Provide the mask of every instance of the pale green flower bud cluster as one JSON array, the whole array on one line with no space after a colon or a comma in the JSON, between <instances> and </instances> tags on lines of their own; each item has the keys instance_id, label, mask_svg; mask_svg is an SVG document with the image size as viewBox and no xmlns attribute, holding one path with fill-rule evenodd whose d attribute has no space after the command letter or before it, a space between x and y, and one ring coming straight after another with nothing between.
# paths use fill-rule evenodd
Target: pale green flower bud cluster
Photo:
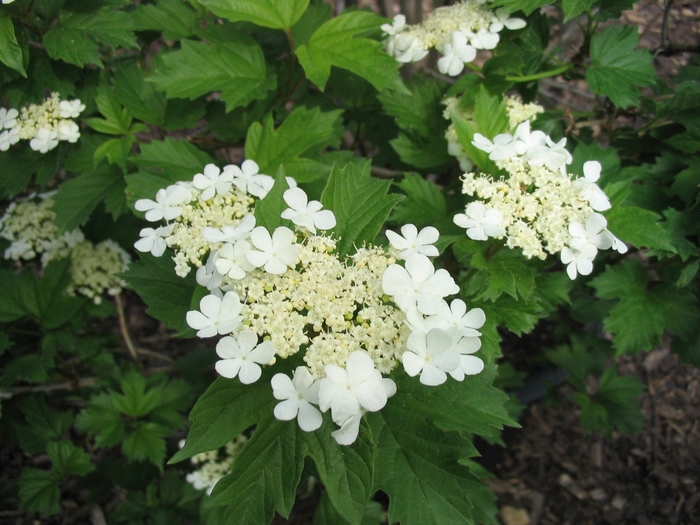
<instances>
[{"instance_id":1,"label":"pale green flower bud cluster","mask_svg":"<svg viewBox=\"0 0 700 525\"><path fill-rule=\"evenodd\" d=\"M98 305L102 300L102 294L106 292L110 295L119 295L125 283L115 275L126 270L130 261L129 255L115 241L107 240L96 245L86 240L80 228L59 235L55 221L55 214L52 209L53 203L51 195L39 195L39 200L32 198L11 204L0 221L0 237L10 241L10 246L4 250L4 259L28 261L40 257L41 266L45 268L52 260L70 256L72 261L71 268L71 282L66 290L69 295L82 295L91 299Z\"/></svg>"},{"instance_id":2,"label":"pale green flower bud cluster","mask_svg":"<svg viewBox=\"0 0 700 525\"><path fill-rule=\"evenodd\" d=\"M518 96L506 96L504 99L509 120L509 132L514 132L518 125L526 121L534 121L539 113L543 112L544 108L538 104L532 103L525 104ZM454 124L452 122L448 127L445 133L445 137L448 143L448 153L459 161L460 167L464 172L470 171L474 168L474 164L465 151L459 140ZM442 116L447 120L453 121L456 115L470 121L474 120L472 112L461 108L459 98L455 97L446 97L443 102L445 109Z\"/></svg>"},{"instance_id":3,"label":"pale green flower bud cluster","mask_svg":"<svg viewBox=\"0 0 700 525\"><path fill-rule=\"evenodd\" d=\"M0 108L0 129L5 129L0 134L0 151L6 151L20 140L29 140L32 149L41 153L45 153L55 148L61 140L74 143L81 137L79 127L73 119L78 117L85 107L79 99L69 100L61 100L59 93L55 92L41 104L33 104L18 111L13 108Z\"/></svg>"},{"instance_id":4,"label":"pale green flower bud cluster","mask_svg":"<svg viewBox=\"0 0 700 525\"><path fill-rule=\"evenodd\" d=\"M201 453L194 456L190 460L192 464L197 466L197 469L187 474L185 479L197 490L206 490L207 495L210 495L218 481L231 472L236 457L248 438L242 434L233 440L220 449ZM184 439L179 445L184 447Z\"/></svg>"},{"instance_id":5,"label":"pale green flower bud cluster","mask_svg":"<svg viewBox=\"0 0 700 525\"><path fill-rule=\"evenodd\" d=\"M525 28L525 20L510 18L510 14L502 9L491 11L488 7L489 0L463 0L453 5L436 9L430 13L421 25L406 25L405 15L397 15L391 24L381 26L386 36L384 43L386 51L400 62L406 63L419 61L427 55L429 49L435 49L443 55L438 62L438 68L441 73L451 76L456 76L462 72L465 64L473 61L479 49L495 49L500 39L499 32L505 27L512 30Z\"/></svg>"}]
</instances>

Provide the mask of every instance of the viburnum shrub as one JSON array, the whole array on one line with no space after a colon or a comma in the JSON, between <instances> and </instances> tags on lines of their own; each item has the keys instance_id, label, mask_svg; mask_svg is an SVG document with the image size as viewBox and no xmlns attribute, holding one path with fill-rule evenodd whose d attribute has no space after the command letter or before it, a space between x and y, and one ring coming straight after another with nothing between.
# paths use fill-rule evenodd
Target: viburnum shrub
<instances>
[{"instance_id":1,"label":"viburnum shrub","mask_svg":"<svg viewBox=\"0 0 700 525\"><path fill-rule=\"evenodd\" d=\"M503 426L516 426L521 409L512 392L524 375L504 359L500 342L508 342L508 355L565 369L585 431L637 431L645 423L634 399L644 388L637 378L618 374L614 357L653 349L666 334L683 360L700 365L700 312L697 306L698 234L700 70L695 59L672 79L660 79L634 28L613 23L633 1L460 0L432 10L417 24L403 13L380 16L369 7L338 10L320 0L3 0L0 10L0 196L0 363L1 435L17 458L0 484L4 506L40 516L101 511L114 523L184 523L262 525L291 514L297 498L317 498L316 523L496 523L495 498L484 481L490 475L477 461L476 437L500 445ZM538 90L547 77L566 89L569 82L588 83L590 108L574 111ZM576 19L584 41L567 55L551 45L557 24ZM517 340L537 330L538 352L525 356Z\"/></svg>"}]
</instances>

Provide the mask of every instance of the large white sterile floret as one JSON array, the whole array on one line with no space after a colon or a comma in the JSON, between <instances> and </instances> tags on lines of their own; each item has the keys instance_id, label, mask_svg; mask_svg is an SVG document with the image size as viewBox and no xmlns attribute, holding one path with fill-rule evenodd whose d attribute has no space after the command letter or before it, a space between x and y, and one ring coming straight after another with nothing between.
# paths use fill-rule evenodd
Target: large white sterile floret
<instances>
[{"instance_id":1,"label":"large white sterile floret","mask_svg":"<svg viewBox=\"0 0 700 525\"><path fill-rule=\"evenodd\" d=\"M284 210L280 216L284 219L291 220L294 224L303 228L315 235L316 229L323 230L328 230L336 226L336 221L334 213L329 210L322 210L323 205L318 201L309 201L305 192L299 187L289 189L284 192L283 197L289 208Z\"/></svg>"},{"instance_id":2,"label":"large white sterile floret","mask_svg":"<svg viewBox=\"0 0 700 525\"><path fill-rule=\"evenodd\" d=\"M155 201L148 199L140 199L135 202L134 206L137 211L146 212L145 219L151 222L156 222L164 219L168 221L172 220L180 216L183 212L182 205L189 201L191 197L191 193L189 189L183 185L175 184L163 189L158 190Z\"/></svg>"},{"instance_id":3,"label":"large white sterile floret","mask_svg":"<svg viewBox=\"0 0 700 525\"><path fill-rule=\"evenodd\" d=\"M218 373L224 377L234 379L237 375L242 384L250 384L258 380L262 374L261 364L268 364L273 360L275 353L274 345L269 340L258 344L258 336L253 330L244 330L234 337L228 336L221 339L217 344L216 351L221 360L217 361L215 368Z\"/></svg>"},{"instance_id":4,"label":"large white sterile floret","mask_svg":"<svg viewBox=\"0 0 700 525\"><path fill-rule=\"evenodd\" d=\"M222 195L228 192L233 182L233 174L231 170L225 170L222 172L215 164L207 164L202 173L195 174L193 181L193 187L201 191L200 199L207 200L213 198L215 194Z\"/></svg>"},{"instance_id":5,"label":"large white sterile floret","mask_svg":"<svg viewBox=\"0 0 700 525\"><path fill-rule=\"evenodd\" d=\"M322 415L314 405L319 405L319 391L320 383L315 380L306 367L296 367L292 380L287 375L279 373L272 377L271 383L273 390L273 396L277 399L283 401L275 406L274 415L279 420L288 421L296 418L301 429L306 432L310 432L319 428L322 423Z\"/></svg>"},{"instance_id":6,"label":"large white sterile floret","mask_svg":"<svg viewBox=\"0 0 700 525\"><path fill-rule=\"evenodd\" d=\"M295 235L290 229L282 226L275 229L271 236L267 229L263 227L256 227L251 233L250 239L254 249L247 251L246 255L250 263L255 267L262 267L267 272L273 274L283 274L287 269L295 266L297 262L297 253L299 248L295 241Z\"/></svg>"},{"instance_id":7,"label":"large white sterile floret","mask_svg":"<svg viewBox=\"0 0 700 525\"><path fill-rule=\"evenodd\" d=\"M172 232L174 225L171 224L154 229L152 228L145 228L140 231L140 235L141 239L134 244L135 249L141 252L149 252L156 257L160 257L164 252L167 246L165 240Z\"/></svg>"},{"instance_id":8,"label":"large white sterile floret","mask_svg":"<svg viewBox=\"0 0 700 525\"><path fill-rule=\"evenodd\" d=\"M466 229L468 237L474 240L487 240L488 237L499 237L505 234L505 229L501 226L503 222L503 215L500 210L493 208L487 209L483 203L478 200L467 205L464 213L455 215L454 220L455 224Z\"/></svg>"},{"instance_id":9,"label":"large white sterile floret","mask_svg":"<svg viewBox=\"0 0 700 525\"><path fill-rule=\"evenodd\" d=\"M213 294L206 296L200 300L200 309L186 312L186 321L191 328L198 330L197 336L201 338L212 337L216 335L225 335L233 332L240 324L243 318L240 314L242 309L242 305L239 296L234 292L227 292L223 297Z\"/></svg>"},{"instance_id":10,"label":"large white sterile floret","mask_svg":"<svg viewBox=\"0 0 700 525\"><path fill-rule=\"evenodd\" d=\"M384 292L392 297L397 306L405 312L412 306L416 306L421 313L427 315L436 314L441 308L444 297L457 293L459 289L451 275L444 268L436 271L432 263L426 256L419 254L414 254L405 261L405 267L395 264L388 267L382 276L382 285Z\"/></svg>"},{"instance_id":11,"label":"large white sterile floret","mask_svg":"<svg viewBox=\"0 0 700 525\"><path fill-rule=\"evenodd\" d=\"M431 226L423 228L419 233L415 225L411 224L406 224L401 227L401 235L387 229L385 233L392 247L398 251L398 259L405 259L416 253L431 257L439 256L439 250L433 245L439 238L439 231L435 228Z\"/></svg>"},{"instance_id":12,"label":"large white sterile floret","mask_svg":"<svg viewBox=\"0 0 700 525\"><path fill-rule=\"evenodd\" d=\"M460 355L455 349L455 339L449 331L439 328L433 328L427 332L412 332L407 341L406 345L409 351L403 353L402 360L405 369L408 375L413 376L420 374L420 383L430 386L438 386L446 381L448 373L458 368L460 364Z\"/></svg>"}]
</instances>

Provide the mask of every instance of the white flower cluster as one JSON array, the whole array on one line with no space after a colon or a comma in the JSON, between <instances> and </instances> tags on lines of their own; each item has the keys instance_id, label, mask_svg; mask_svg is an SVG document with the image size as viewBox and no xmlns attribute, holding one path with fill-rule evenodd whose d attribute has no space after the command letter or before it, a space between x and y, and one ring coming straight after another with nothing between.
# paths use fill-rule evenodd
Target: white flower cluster
<instances>
[{"instance_id":1,"label":"white flower cluster","mask_svg":"<svg viewBox=\"0 0 700 525\"><path fill-rule=\"evenodd\" d=\"M467 205L464 213L453 217L456 224L467 229L467 235L473 240L485 240L489 237L506 238L508 248L521 248L525 257L545 259L548 254L559 253L571 279L575 279L578 274L587 275L592 272L592 263L599 249L614 249L621 253L628 251L626 245L606 229L607 221L599 212L611 208L608 198L596 183L600 175L601 165L596 160L584 163L582 177L572 178L565 169L573 159L565 148L566 138L555 143L543 131L530 131L530 121L519 124L514 134L499 134L492 141L477 132L472 143L478 148L489 153L489 158L509 174L496 180L491 177L466 172L463 179L463 193L476 196L480 199Z\"/></svg>"},{"instance_id":2,"label":"white flower cluster","mask_svg":"<svg viewBox=\"0 0 700 525\"><path fill-rule=\"evenodd\" d=\"M394 17L392 24L384 24L381 28L385 35L384 43L386 51L400 62L406 63L419 61L427 55L429 49L435 48L443 55L438 61L438 68L441 73L452 76L458 75L463 71L465 63L473 62L478 49L495 49L500 39L499 32L505 27L512 30L520 29L526 26L525 20L510 17L509 13L502 8L492 12L486 5L490 0L463 0L453 5L436 9L419 25L406 25L405 16L400 14Z\"/></svg>"},{"instance_id":3,"label":"white flower cluster","mask_svg":"<svg viewBox=\"0 0 700 525\"><path fill-rule=\"evenodd\" d=\"M138 251L151 253L155 256L161 256L167 247L173 248L177 275L183 277L189 274L192 265L199 268L209 251L238 241L240 236L249 234L252 227L248 228L248 222L241 222L245 216L250 214L256 198L263 198L273 186L274 180L271 176L259 173L259 166L253 160L245 160L241 166L227 165L222 170L213 164L206 165L202 173L196 174L192 181L179 182L158 191L154 200L140 199L135 202L135 209L145 212L145 219L151 222L167 221L166 225L155 228L143 228L140 233L141 239L134 245ZM286 180L291 186L297 184L291 177Z\"/></svg>"},{"instance_id":4,"label":"white flower cluster","mask_svg":"<svg viewBox=\"0 0 700 525\"><path fill-rule=\"evenodd\" d=\"M41 153L45 153L55 148L60 141L77 142L80 137L80 131L78 126L72 119L78 117L85 107L79 99L70 100L61 100L59 94L55 92L40 105L33 104L28 107L21 108L21 112L13 108L0 108L0 129L5 130L0 133L0 151L6 151L20 140L29 140L32 149Z\"/></svg>"},{"instance_id":5,"label":"white flower cluster","mask_svg":"<svg viewBox=\"0 0 700 525\"><path fill-rule=\"evenodd\" d=\"M544 108L538 104L532 103L525 104L519 97L515 96L505 96L506 109L509 120L509 129L512 133L519 124L529 120L534 121L539 113L543 112ZM452 122L446 130L445 137L448 143L448 153L458 159L461 169L466 172L472 170L474 165L461 144L458 137L454 124ZM475 120L472 112L460 108L459 103L459 99L455 97L448 97L442 102L446 107L443 113L444 118L451 121L457 116L470 121Z\"/></svg>"},{"instance_id":6,"label":"white flower cluster","mask_svg":"<svg viewBox=\"0 0 700 525\"><path fill-rule=\"evenodd\" d=\"M426 228L420 232L412 225L404 225L401 235L388 231L391 247L363 246L347 257L341 257L336 250L337 240L322 232L336 226L335 215L316 201L310 201L304 191L293 186L282 195L288 207L280 215L294 224L295 232L283 225L272 231L257 225L251 208L242 218L232 214L225 224L216 208L200 206L199 221L178 222L177 205L167 199L186 186L173 185L156 201L138 201L136 207L148 212L157 210L158 218L170 220L184 230L180 238L190 238L208 258L197 270L197 282L212 292L201 300L199 309L187 312L186 321L203 338L222 336L215 348L220 359L215 366L220 375L249 384L261 378L263 366L303 351L304 366L297 367L292 377L277 373L272 379L273 396L281 401L274 410L278 420L297 420L303 431L315 431L322 423L322 412L330 411L332 421L340 427L332 434L341 445L355 442L363 414L383 408L397 386L385 376L402 362L407 372L428 386L444 383L448 373L458 380L482 370L484 364L472 354L480 348L479 331L485 319L479 308L467 313L466 304L456 299L449 305L443 298L459 291L447 270L436 270L428 257L439 255L434 245L439 235L435 228ZM153 255L163 255L169 237L160 234L163 243ZM144 234L136 249L154 248L155 242L145 247ZM405 267L397 263L397 259L405 259Z\"/></svg>"},{"instance_id":7,"label":"white flower cluster","mask_svg":"<svg viewBox=\"0 0 700 525\"><path fill-rule=\"evenodd\" d=\"M28 261L40 256L40 263L43 268L55 259L71 256L71 282L66 290L69 295L82 295L92 299L96 304L100 304L104 291L111 295L119 295L125 283L115 275L126 271L131 257L115 242L107 240L96 245L86 240L82 232L78 229L60 235L54 222L55 214L52 210L53 202L50 194L38 195L39 199L30 198L18 203L12 202L0 220L0 237L10 241L10 246L4 250L4 258L17 261L22 260Z\"/></svg>"},{"instance_id":8,"label":"white flower cluster","mask_svg":"<svg viewBox=\"0 0 700 525\"><path fill-rule=\"evenodd\" d=\"M14 2L16 0L2 0L2 4L5 5L9 4Z\"/></svg>"},{"instance_id":9,"label":"white flower cluster","mask_svg":"<svg viewBox=\"0 0 700 525\"><path fill-rule=\"evenodd\" d=\"M191 458L191 463L199 467L186 475L186 480L197 490L206 490L207 495L211 494L215 486L219 480L231 472L234 461L243 446L248 439L245 435L241 434L233 440L220 449L201 453L196 455ZM184 439L179 444L181 449L184 445Z\"/></svg>"}]
</instances>

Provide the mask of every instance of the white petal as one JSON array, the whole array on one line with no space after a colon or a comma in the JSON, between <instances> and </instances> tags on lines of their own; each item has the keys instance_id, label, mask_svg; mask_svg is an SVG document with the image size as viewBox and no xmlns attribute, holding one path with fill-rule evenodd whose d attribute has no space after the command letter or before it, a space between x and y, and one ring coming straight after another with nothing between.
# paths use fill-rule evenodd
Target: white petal
<instances>
[{"instance_id":1,"label":"white petal","mask_svg":"<svg viewBox=\"0 0 700 525\"><path fill-rule=\"evenodd\" d=\"M247 359L242 361L239 373L239 380L244 384L251 384L257 381L261 377L262 371L260 366L249 359Z\"/></svg>"},{"instance_id":2,"label":"white petal","mask_svg":"<svg viewBox=\"0 0 700 525\"><path fill-rule=\"evenodd\" d=\"M225 359L216 362L215 367L216 371L222 376L231 379L236 377L241 369L241 359Z\"/></svg>"},{"instance_id":3,"label":"white petal","mask_svg":"<svg viewBox=\"0 0 700 525\"><path fill-rule=\"evenodd\" d=\"M322 425L322 416L318 409L307 402L302 401L299 405L298 418L298 423L301 429L306 432L311 432L316 430Z\"/></svg>"}]
</instances>

